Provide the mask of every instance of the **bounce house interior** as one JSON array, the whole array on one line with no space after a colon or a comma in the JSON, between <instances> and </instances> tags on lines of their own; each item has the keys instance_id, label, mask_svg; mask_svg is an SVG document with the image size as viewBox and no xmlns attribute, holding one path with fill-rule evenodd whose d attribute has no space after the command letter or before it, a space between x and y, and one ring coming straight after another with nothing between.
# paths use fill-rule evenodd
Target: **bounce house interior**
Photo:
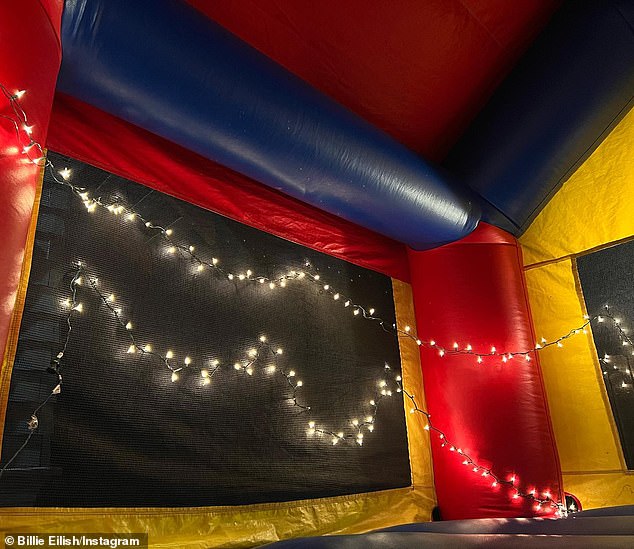
<instances>
[{"instance_id":1,"label":"bounce house interior","mask_svg":"<svg viewBox=\"0 0 634 549\"><path fill-rule=\"evenodd\" d=\"M632 0L318 0L22 0L0 3L0 174L3 201L0 273L0 530L5 547L108 545L162 548L313 547L634 547L634 7Z\"/></svg>"}]
</instances>

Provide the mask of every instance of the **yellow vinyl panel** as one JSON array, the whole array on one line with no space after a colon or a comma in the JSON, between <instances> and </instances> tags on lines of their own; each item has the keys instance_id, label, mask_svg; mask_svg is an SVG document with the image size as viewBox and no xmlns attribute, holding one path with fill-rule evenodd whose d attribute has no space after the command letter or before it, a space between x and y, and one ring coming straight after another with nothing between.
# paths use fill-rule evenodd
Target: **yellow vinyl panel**
<instances>
[{"instance_id":1,"label":"yellow vinyl panel","mask_svg":"<svg viewBox=\"0 0 634 549\"><path fill-rule=\"evenodd\" d=\"M565 183L545 207L520 239L523 251L525 265L532 265L573 255L632 237L634 233L634 110L631 110L593 153Z\"/></svg>"},{"instance_id":2,"label":"yellow vinyl panel","mask_svg":"<svg viewBox=\"0 0 634 549\"><path fill-rule=\"evenodd\" d=\"M540 351L540 359L549 407L563 474L564 489L580 498L584 508L634 503L634 493L631 488L634 474L626 470L618 436L604 386L591 331L586 334L579 333L564 341L563 348L553 346ZM567 259L526 270L527 288L537 337L551 341L584 324L585 306L579 292L573 260Z\"/></svg>"},{"instance_id":3,"label":"yellow vinyl panel","mask_svg":"<svg viewBox=\"0 0 634 549\"><path fill-rule=\"evenodd\" d=\"M411 487L363 494L280 503L227 507L181 508L0 508L0 532L65 533L149 533L150 547L165 549L201 549L209 547L250 547L291 537L359 533L403 523L429 520L432 508L436 504L428 433L423 430L422 415L406 413L412 483ZM0 437L3 430L11 373L28 279L37 211L35 207L18 298L0 377ZM399 341L404 388L420 397L423 393L419 350L415 342L406 338ZM393 279L393 293L398 324L415 326L411 286Z\"/></svg>"}]
</instances>

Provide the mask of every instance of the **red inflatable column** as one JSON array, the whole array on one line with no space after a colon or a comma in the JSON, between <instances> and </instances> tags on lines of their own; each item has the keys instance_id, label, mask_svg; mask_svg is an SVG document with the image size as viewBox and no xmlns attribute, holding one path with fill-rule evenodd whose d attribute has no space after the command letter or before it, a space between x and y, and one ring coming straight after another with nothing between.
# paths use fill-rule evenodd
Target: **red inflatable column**
<instances>
[{"instance_id":1,"label":"red inflatable column","mask_svg":"<svg viewBox=\"0 0 634 549\"><path fill-rule=\"evenodd\" d=\"M515 486L525 494L534 490L537 498L549 493L555 501L561 501L561 473L537 356L535 352L505 360L501 357L484 357L480 364L473 354L441 354L439 348L422 348L422 365L427 403L434 425L446 433L449 440L476 461L509 481L515 474ZM522 351L533 348L535 344L523 275L520 249L514 236L483 223L473 234L459 242L425 252L410 251L410 263L419 337L427 342L432 341L450 351L456 343L460 349L483 353ZM557 511L548 505L539 506L529 498L517 497L515 489L502 485L494 486L491 478L473 466L463 464L464 459L448 445L442 447L439 436L431 432L435 483L441 514L444 519L494 517L547 516Z\"/></svg>"},{"instance_id":2,"label":"red inflatable column","mask_svg":"<svg viewBox=\"0 0 634 549\"><path fill-rule=\"evenodd\" d=\"M49 120L55 85L61 59L59 29L63 0L20 0L16 2L0 2L0 82L10 96L20 91L19 104L27 114L32 138L39 143L44 144ZM10 101L3 92L0 96L0 195L2 199L2 211L0 215L0 230L2 241L0 248L0 351L4 349L20 276L26 238L30 220L40 168L31 162L23 152L23 147L29 144L29 136L25 130L23 120L18 125L17 132L12 120L19 120L19 115L13 109ZM29 154L33 160L39 156L36 148L32 148Z\"/></svg>"}]
</instances>

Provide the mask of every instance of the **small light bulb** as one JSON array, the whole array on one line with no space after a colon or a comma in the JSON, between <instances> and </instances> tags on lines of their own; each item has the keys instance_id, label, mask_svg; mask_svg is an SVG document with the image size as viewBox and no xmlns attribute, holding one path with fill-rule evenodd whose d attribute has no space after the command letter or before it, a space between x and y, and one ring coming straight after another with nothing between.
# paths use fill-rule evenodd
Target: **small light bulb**
<instances>
[{"instance_id":1,"label":"small light bulb","mask_svg":"<svg viewBox=\"0 0 634 549\"><path fill-rule=\"evenodd\" d=\"M276 352L278 355L282 355L283 354L283 350L282 348L278 348Z\"/></svg>"},{"instance_id":2,"label":"small light bulb","mask_svg":"<svg viewBox=\"0 0 634 549\"><path fill-rule=\"evenodd\" d=\"M136 352L136 348L135 345L130 345L127 351L128 354L132 354Z\"/></svg>"},{"instance_id":3,"label":"small light bulb","mask_svg":"<svg viewBox=\"0 0 634 549\"><path fill-rule=\"evenodd\" d=\"M241 273L241 274L238 275L239 280L243 280L245 279L245 275Z\"/></svg>"},{"instance_id":4,"label":"small light bulb","mask_svg":"<svg viewBox=\"0 0 634 549\"><path fill-rule=\"evenodd\" d=\"M399 375L397 375L395 379L398 383L399 382L402 380L402 377Z\"/></svg>"},{"instance_id":5,"label":"small light bulb","mask_svg":"<svg viewBox=\"0 0 634 549\"><path fill-rule=\"evenodd\" d=\"M253 375L253 370L250 366L246 368L246 372L249 376Z\"/></svg>"},{"instance_id":6,"label":"small light bulb","mask_svg":"<svg viewBox=\"0 0 634 549\"><path fill-rule=\"evenodd\" d=\"M188 356L186 356L184 360L184 364L186 365L190 365L192 361L190 357Z\"/></svg>"},{"instance_id":7,"label":"small light bulb","mask_svg":"<svg viewBox=\"0 0 634 549\"><path fill-rule=\"evenodd\" d=\"M26 91L27 90L19 90L14 94L14 98L19 99L20 99L25 95Z\"/></svg>"},{"instance_id":8,"label":"small light bulb","mask_svg":"<svg viewBox=\"0 0 634 549\"><path fill-rule=\"evenodd\" d=\"M440 349L439 352L439 356L442 357L445 355L445 351L442 349Z\"/></svg>"},{"instance_id":9,"label":"small light bulb","mask_svg":"<svg viewBox=\"0 0 634 549\"><path fill-rule=\"evenodd\" d=\"M374 418L372 417L374 416L367 416L366 418L366 422L368 423L372 423Z\"/></svg>"},{"instance_id":10,"label":"small light bulb","mask_svg":"<svg viewBox=\"0 0 634 549\"><path fill-rule=\"evenodd\" d=\"M135 219L135 215L134 213L130 213L126 216L126 220L129 221L133 221Z\"/></svg>"},{"instance_id":11,"label":"small light bulb","mask_svg":"<svg viewBox=\"0 0 634 549\"><path fill-rule=\"evenodd\" d=\"M345 301L344 305L345 307L349 307L350 305L350 301L348 300L346 301Z\"/></svg>"},{"instance_id":12,"label":"small light bulb","mask_svg":"<svg viewBox=\"0 0 634 549\"><path fill-rule=\"evenodd\" d=\"M405 326L405 331L409 333L411 329L412 328L408 325Z\"/></svg>"},{"instance_id":13,"label":"small light bulb","mask_svg":"<svg viewBox=\"0 0 634 549\"><path fill-rule=\"evenodd\" d=\"M193 253L195 249L196 248L192 245L190 245L188 249L189 249L189 251Z\"/></svg>"},{"instance_id":14,"label":"small light bulb","mask_svg":"<svg viewBox=\"0 0 634 549\"><path fill-rule=\"evenodd\" d=\"M211 365L214 367L218 366L220 363L221 362L217 359L215 359L211 361Z\"/></svg>"},{"instance_id":15,"label":"small light bulb","mask_svg":"<svg viewBox=\"0 0 634 549\"><path fill-rule=\"evenodd\" d=\"M207 378L209 377L209 373L208 370L204 369L202 371L201 369L201 374L202 378Z\"/></svg>"},{"instance_id":16,"label":"small light bulb","mask_svg":"<svg viewBox=\"0 0 634 549\"><path fill-rule=\"evenodd\" d=\"M259 341L263 343L265 343L267 340L266 336L262 335L261 337L260 335Z\"/></svg>"},{"instance_id":17,"label":"small light bulb","mask_svg":"<svg viewBox=\"0 0 634 549\"><path fill-rule=\"evenodd\" d=\"M332 440L332 444L335 445L338 443L339 439L337 437L333 437Z\"/></svg>"},{"instance_id":18,"label":"small light bulb","mask_svg":"<svg viewBox=\"0 0 634 549\"><path fill-rule=\"evenodd\" d=\"M127 330L131 330L133 327L132 323L130 321L126 323L125 327Z\"/></svg>"},{"instance_id":19,"label":"small light bulb","mask_svg":"<svg viewBox=\"0 0 634 549\"><path fill-rule=\"evenodd\" d=\"M234 369L237 370L241 370L242 367L240 363L235 363L234 365Z\"/></svg>"},{"instance_id":20,"label":"small light bulb","mask_svg":"<svg viewBox=\"0 0 634 549\"><path fill-rule=\"evenodd\" d=\"M166 359L172 359L173 357L174 356L172 351L170 350L168 350L165 355Z\"/></svg>"},{"instance_id":21,"label":"small light bulb","mask_svg":"<svg viewBox=\"0 0 634 549\"><path fill-rule=\"evenodd\" d=\"M145 226L149 228L152 225L150 221L147 221L145 224Z\"/></svg>"},{"instance_id":22,"label":"small light bulb","mask_svg":"<svg viewBox=\"0 0 634 549\"><path fill-rule=\"evenodd\" d=\"M152 348L151 344L148 344L143 347L144 352L150 353L151 351L152 353Z\"/></svg>"},{"instance_id":23,"label":"small light bulb","mask_svg":"<svg viewBox=\"0 0 634 549\"><path fill-rule=\"evenodd\" d=\"M62 305L65 307L70 307L71 303L70 299L66 299L62 301Z\"/></svg>"},{"instance_id":24,"label":"small light bulb","mask_svg":"<svg viewBox=\"0 0 634 549\"><path fill-rule=\"evenodd\" d=\"M373 432L374 430L374 426L372 425L370 425L367 427L370 432Z\"/></svg>"},{"instance_id":25,"label":"small light bulb","mask_svg":"<svg viewBox=\"0 0 634 549\"><path fill-rule=\"evenodd\" d=\"M207 377L203 379L203 385L205 385L205 386L210 384L211 383L211 379L208 377Z\"/></svg>"},{"instance_id":26,"label":"small light bulb","mask_svg":"<svg viewBox=\"0 0 634 549\"><path fill-rule=\"evenodd\" d=\"M213 265L217 265L219 260L216 258L212 258L212 263Z\"/></svg>"},{"instance_id":27,"label":"small light bulb","mask_svg":"<svg viewBox=\"0 0 634 549\"><path fill-rule=\"evenodd\" d=\"M286 288L286 280L284 279L283 278L280 282L280 287L284 288L285 286Z\"/></svg>"},{"instance_id":28,"label":"small light bulb","mask_svg":"<svg viewBox=\"0 0 634 549\"><path fill-rule=\"evenodd\" d=\"M359 315L360 311L359 309L355 309L353 312L354 315Z\"/></svg>"},{"instance_id":29,"label":"small light bulb","mask_svg":"<svg viewBox=\"0 0 634 549\"><path fill-rule=\"evenodd\" d=\"M267 369L268 373L271 373L269 374L275 373L276 369L276 366L274 365L269 365Z\"/></svg>"},{"instance_id":30,"label":"small light bulb","mask_svg":"<svg viewBox=\"0 0 634 549\"><path fill-rule=\"evenodd\" d=\"M179 378L179 376L177 372L172 372L171 376L171 380L172 382L176 382Z\"/></svg>"},{"instance_id":31,"label":"small light bulb","mask_svg":"<svg viewBox=\"0 0 634 549\"><path fill-rule=\"evenodd\" d=\"M459 347L458 343L456 342L454 342L453 347L453 348L457 350Z\"/></svg>"},{"instance_id":32,"label":"small light bulb","mask_svg":"<svg viewBox=\"0 0 634 549\"><path fill-rule=\"evenodd\" d=\"M234 279L234 275L230 273L229 275L228 273L228 278L229 280L233 280Z\"/></svg>"},{"instance_id":33,"label":"small light bulb","mask_svg":"<svg viewBox=\"0 0 634 549\"><path fill-rule=\"evenodd\" d=\"M83 305L82 303L78 303L78 304L74 306L72 310L76 311L80 313L83 312Z\"/></svg>"},{"instance_id":34,"label":"small light bulb","mask_svg":"<svg viewBox=\"0 0 634 549\"><path fill-rule=\"evenodd\" d=\"M335 300L339 300L340 296L340 294L339 293L335 293L333 296L334 301Z\"/></svg>"},{"instance_id":35,"label":"small light bulb","mask_svg":"<svg viewBox=\"0 0 634 549\"><path fill-rule=\"evenodd\" d=\"M497 481L495 481L492 483L492 487L497 487L498 484Z\"/></svg>"},{"instance_id":36,"label":"small light bulb","mask_svg":"<svg viewBox=\"0 0 634 549\"><path fill-rule=\"evenodd\" d=\"M480 363L484 362L483 361L482 357L480 356L477 357L477 362Z\"/></svg>"},{"instance_id":37,"label":"small light bulb","mask_svg":"<svg viewBox=\"0 0 634 549\"><path fill-rule=\"evenodd\" d=\"M197 270L198 272L202 272L204 270L204 266L203 264L199 264L197 267Z\"/></svg>"},{"instance_id":38,"label":"small light bulb","mask_svg":"<svg viewBox=\"0 0 634 549\"><path fill-rule=\"evenodd\" d=\"M296 374L297 373L293 370L292 370L288 373L288 377L294 377Z\"/></svg>"},{"instance_id":39,"label":"small light bulb","mask_svg":"<svg viewBox=\"0 0 634 549\"><path fill-rule=\"evenodd\" d=\"M303 385L303 381L299 380L298 380L296 384L297 387L302 387Z\"/></svg>"},{"instance_id":40,"label":"small light bulb","mask_svg":"<svg viewBox=\"0 0 634 549\"><path fill-rule=\"evenodd\" d=\"M351 422L353 426L358 426L359 422L358 419L353 419Z\"/></svg>"},{"instance_id":41,"label":"small light bulb","mask_svg":"<svg viewBox=\"0 0 634 549\"><path fill-rule=\"evenodd\" d=\"M375 311L375 309L374 308L370 308L369 311L368 311L370 315L373 315Z\"/></svg>"},{"instance_id":42,"label":"small light bulb","mask_svg":"<svg viewBox=\"0 0 634 549\"><path fill-rule=\"evenodd\" d=\"M318 274L314 276L314 279L315 281L319 281L320 277L320 275Z\"/></svg>"},{"instance_id":43,"label":"small light bulb","mask_svg":"<svg viewBox=\"0 0 634 549\"><path fill-rule=\"evenodd\" d=\"M313 421L308 422L309 428L314 429L315 427L315 422Z\"/></svg>"},{"instance_id":44,"label":"small light bulb","mask_svg":"<svg viewBox=\"0 0 634 549\"><path fill-rule=\"evenodd\" d=\"M496 348L497 347L493 346L491 348L491 353L496 353Z\"/></svg>"},{"instance_id":45,"label":"small light bulb","mask_svg":"<svg viewBox=\"0 0 634 549\"><path fill-rule=\"evenodd\" d=\"M252 273L253 274L251 270L249 268L246 272L246 276L249 277L251 277Z\"/></svg>"},{"instance_id":46,"label":"small light bulb","mask_svg":"<svg viewBox=\"0 0 634 549\"><path fill-rule=\"evenodd\" d=\"M34 126L29 126L25 124L24 126L23 124L23 128L27 135L32 135L33 127Z\"/></svg>"},{"instance_id":47,"label":"small light bulb","mask_svg":"<svg viewBox=\"0 0 634 549\"><path fill-rule=\"evenodd\" d=\"M67 167L66 167L58 172L60 174L63 179L67 181L70 178L72 171Z\"/></svg>"},{"instance_id":48,"label":"small light bulb","mask_svg":"<svg viewBox=\"0 0 634 549\"><path fill-rule=\"evenodd\" d=\"M248 351L248 355L251 357L253 357L257 356L257 350L255 349L251 349Z\"/></svg>"},{"instance_id":49,"label":"small light bulb","mask_svg":"<svg viewBox=\"0 0 634 549\"><path fill-rule=\"evenodd\" d=\"M167 251L168 251L169 254L174 254L176 251L176 247L172 246L170 246Z\"/></svg>"},{"instance_id":50,"label":"small light bulb","mask_svg":"<svg viewBox=\"0 0 634 549\"><path fill-rule=\"evenodd\" d=\"M274 289L276 286L274 282L270 282L269 284L269 288L272 289Z\"/></svg>"},{"instance_id":51,"label":"small light bulb","mask_svg":"<svg viewBox=\"0 0 634 549\"><path fill-rule=\"evenodd\" d=\"M167 229L165 232L165 233L167 236L171 236L173 234L173 230L171 229Z\"/></svg>"}]
</instances>

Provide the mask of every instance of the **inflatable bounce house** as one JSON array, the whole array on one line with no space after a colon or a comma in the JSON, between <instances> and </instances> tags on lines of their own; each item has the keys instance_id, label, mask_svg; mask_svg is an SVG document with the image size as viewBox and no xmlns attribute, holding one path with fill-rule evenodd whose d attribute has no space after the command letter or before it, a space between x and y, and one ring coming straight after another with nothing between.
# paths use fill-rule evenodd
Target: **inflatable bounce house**
<instances>
[{"instance_id":1,"label":"inflatable bounce house","mask_svg":"<svg viewBox=\"0 0 634 549\"><path fill-rule=\"evenodd\" d=\"M634 169L634 3L630 0L472 0L386 1L22 0L0 3L0 176L3 204L0 255L0 528L5 546L147 546L159 548L251 547L270 543L291 547L634 547Z\"/></svg>"}]
</instances>

